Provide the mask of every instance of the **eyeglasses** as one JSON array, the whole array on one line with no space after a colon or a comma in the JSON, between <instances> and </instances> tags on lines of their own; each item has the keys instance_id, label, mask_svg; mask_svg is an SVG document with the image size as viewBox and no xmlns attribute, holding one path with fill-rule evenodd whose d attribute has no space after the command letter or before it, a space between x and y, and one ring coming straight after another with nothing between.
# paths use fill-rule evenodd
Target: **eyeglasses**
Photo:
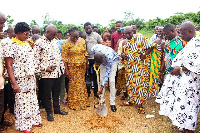
<instances>
[{"instance_id":1,"label":"eyeglasses","mask_svg":"<svg viewBox=\"0 0 200 133\"><path fill-rule=\"evenodd\" d=\"M78 36L70 36L70 38L74 39L78 39L80 37Z\"/></svg>"},{"instance_id":2,"label":"eyeglasses","mask_svg":"<svg viewBox=\"0 0 200 133\"><path fill-rule=\"evenodd\" d=\"M23 32L25 33L23 33L24 35L29 37L30 35L30 33Z\"/></svg>"}]
</instances>

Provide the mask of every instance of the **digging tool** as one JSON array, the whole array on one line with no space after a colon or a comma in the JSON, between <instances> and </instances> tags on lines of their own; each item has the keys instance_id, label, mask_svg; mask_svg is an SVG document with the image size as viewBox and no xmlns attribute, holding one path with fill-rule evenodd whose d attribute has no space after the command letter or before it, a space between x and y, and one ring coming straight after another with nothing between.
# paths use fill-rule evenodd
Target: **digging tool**
<instances>
[{"instance_id":1,"label":"digging tool","mask_svg":"<svg viewBox=\"0 0 200 133\"><path fill-rule=\"evenodd\" d=\"M101 94L99 97L99 101L98 105L95 105L95 107L97 110L97 114L101 117L106 117L107 115L107 107L104 101L104 103L101 102ZM100 86L99 75L100 65L97 70L95 64L93 66L97 76L97 79L98 91L100 91Z\"/></svg>"}]
</instances>

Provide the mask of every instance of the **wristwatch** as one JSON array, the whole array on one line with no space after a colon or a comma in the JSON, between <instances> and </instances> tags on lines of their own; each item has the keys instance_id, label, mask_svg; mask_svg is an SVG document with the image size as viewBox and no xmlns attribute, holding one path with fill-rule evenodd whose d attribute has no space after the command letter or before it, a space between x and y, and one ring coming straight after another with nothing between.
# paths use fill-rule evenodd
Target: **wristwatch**
<instances>
[{"instance_id":1,"label":"wristwatch","mask_svg":"<svg viewBox=\"0 0 200 133\"><path fill-rule=\"evenodd\" d=\"M182 67L180 67L180 73L183 73Z\"/></svg>"}]
</instances>

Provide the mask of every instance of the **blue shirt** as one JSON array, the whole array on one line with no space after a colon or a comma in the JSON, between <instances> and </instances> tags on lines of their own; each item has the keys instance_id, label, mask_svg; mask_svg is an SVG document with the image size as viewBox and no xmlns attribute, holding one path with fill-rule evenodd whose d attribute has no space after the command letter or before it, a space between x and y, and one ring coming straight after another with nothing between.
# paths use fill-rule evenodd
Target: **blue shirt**
<instances>
[{"instance_id":1,"label":"blue shirt","mask_svg":"<svg viewBox=\"0 0 200 133\"><path fill-rule=\"evenodd\" d=\"M59 44L59 49L61 53L62 47L62 43L65 41L63 40L57 40Z\"/></svg>"},{"instance_id":2,"label":"blue shirt","mask_svg":"<svg viewBox=\"0 0 200 133\"><path fill-rule=\"evenodd\" d=\"M119 60L119 56L118 55L112 48L101 44L97 44L95 45L91 48L91 52L94 54L98 52L104 53L103 54L105 58L105 60L102 65L107 66L106 69L106 73L104 77L103 81L101 85L104 86L105 86L105 85L108 80L111 70L113 63L114 62Z\"/></svg>"}]
</instances>

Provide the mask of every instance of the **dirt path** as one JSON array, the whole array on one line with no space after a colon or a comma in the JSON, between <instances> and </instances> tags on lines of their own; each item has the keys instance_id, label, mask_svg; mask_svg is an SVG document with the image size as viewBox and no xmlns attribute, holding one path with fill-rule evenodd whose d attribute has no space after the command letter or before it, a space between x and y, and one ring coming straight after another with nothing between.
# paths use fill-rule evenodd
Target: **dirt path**
<instances>
[{"instance_id":1,"label":"dirt path","mask_svg":"<svg viewBox=\"0 0 200 133\"><path fill-rule=\"evenodd\" d=\"M170 120L167 117L158 115L159 108L159 104L155 103L155 99L148 100L144 103L144 107L147 114L137 114L137 106L123 107L119 105L123 102L120 99L121 96L117 96L116 99L117 112L111 112L109 104L109 93L110 92L106 91L106 101L108 109L108 118L98 118L96 113L96 109L93 108L94 104L94 98L90 97L91 106L85 110L81 110L77 111L71 110L66 106L68 105L61 104L61 108L70 113L66 116L54 115L54 121L49 123L46 119L46 115L45 111L41 111L42 121L43 127L34 127L33 129L34 133L178 133L171 129L172 125ZM14 129L14 124L2 133L20 133ZM8 113L6 115L6 120L10 121L14 123L14 116ZM200 124L198 124L195 133L200 133ZM146 119L146 115L149 114L153 115L156 117ZM198 119L200 122L200 114Z\"/></svg>"}]
</instances>

